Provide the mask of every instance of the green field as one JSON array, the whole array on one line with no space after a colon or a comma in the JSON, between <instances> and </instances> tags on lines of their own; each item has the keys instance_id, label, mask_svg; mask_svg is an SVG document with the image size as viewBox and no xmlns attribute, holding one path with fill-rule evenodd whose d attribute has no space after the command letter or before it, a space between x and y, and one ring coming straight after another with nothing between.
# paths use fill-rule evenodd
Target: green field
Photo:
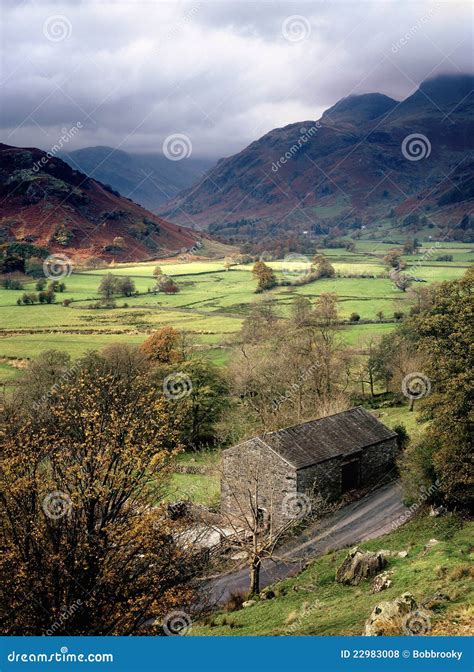
<instances>
[{"instance_id":1,"label":"green field","mask_svg":"<svg viewBox=\"0 0 474 672\"><path fill-rule=\"evenodd\" d=\"M322 292L336 292L339 298L339 313L342 320L347 320L353 312L374 323L344 326L341 336L350 347L362 350L370 339L376 339L394 328L393 315L394 310L408 312L410 305L409 296L396 289L387 277L378 277L387 273L382 257L394 244L367 240L358 242L353 254L344 249L320 250L329 257L339 277L321 280L302 286L280 286L262 296L255 293L255 281L251 275L252 264L225 269L223 260L183 261L160 262L163 272L174 277L181 290L176 295L153 294L155 263L117 264L104 269L88 271L77 270L65 279L67 289L57 296L57 303L52 305L17 306L16 301L25 291L34 291L35 282L27 279L22 290L0 290L0 359L4 359L0 370L0 381L12 385L18 378L18 372L5 359L34 359L41 351L53 348L68 352L75 358L92 349L99 349L114 342L140 344L151 331L168 324L188 332L204 354L218 364L225 364L231 355L231 346L252 304L272 297L279 315L288 319L294 297L301 294L314 302ZM404 257L409 265L406 271L427 282L455 279L463 274L472 259L471 246L459 243L444 243L434 251L428 243L416 257ZM90 309L98 298L98 287L104 273L133 277L139 295L128 298L118 297L116 309ZM303 265L297 262L274 261L270 263L279 278L288 278L288 271L297 273ZM444 253L453 254L453 262L436 262L434 257ZM380 310L389 322L376 321ZM61 304L64 299L74 300L67 308ZM372 277L342 277L369 275Z\"/></svg>"},{"instance_id":2,"label":"green field","mask_svg":"<svg viewBox=\"0 0 474 672\"><path fill-rule=\"evenodd\" d=\"M385 549L396 551L409 550L406 558L391 557L387 568L393 572L391 586L382 593L372 595L369 581L364 581L358 586L346 586L335 582L335 573L347 553L347 549L328 554L312 562L306 570L294 577L277 583L273 587L276 597L270 600L262 599L252 606L228 613L221 612L193 625L189 635L226 636L344 635L361 635L365 622L375 605L381 601L394 599L406 591L412 592L419 605L437 593L446 594L449 599L440 603L439 607L430 612L430 626L435 631L442 626L453 631L449 634L461 634L460 627L464 627L463 634L467 634L468 621L472 624L472 600L474 596L472 576L472 536L474 525L450 515L440 518L421 517L378 539L360 544L363 549L375 551ZM428 552L423 549L431 537L440 542Z\"/></svg>"}]
</instances>

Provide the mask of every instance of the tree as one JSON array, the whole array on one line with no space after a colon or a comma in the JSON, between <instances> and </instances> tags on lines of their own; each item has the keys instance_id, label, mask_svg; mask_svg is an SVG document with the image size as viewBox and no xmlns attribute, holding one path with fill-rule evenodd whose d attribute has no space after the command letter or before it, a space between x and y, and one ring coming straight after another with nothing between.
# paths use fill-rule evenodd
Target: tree
<instances>
[{"instance_id":1,"label":"tree","mask_svg":"<svg viewBox=\"0 0 474 672\"><path fill-rule=\"evenodd\" d=\"M266 299L251 305L249 313L243 320L241 331L241 337L243 342L248 343L255 343L263 340L270 335L271 331L276 327L278 320L276 312L275 303L273 299Z\"/></svg>"},{"instance_id":2,"label":"tree","mask_svg":"<svg viewBox=\"0 0 474 672\"><path fill-rule=\"evenodd\" d=\"M354 312L352 313L351 314L349 320L352 322L357 322L360 320L360 316L358 313Z\"/></svg>"},{"instance_id":3,"label":"tree","mask_svg":"<svg viewBox=\"0 0 474 672\"><path fill-rule=\"evenodd\" d=\"M401 269L405 267L405 265L401 258L401 250L397 249L392 249L384 256L383 260L388 267L391 268Z\"/></svg>"},{"instance_id":4,"label":"tree","mask_svg":"<svg viewBox=\"0 0 474 672\"><path fill-rule=\"evenodd\" d=\"M3 632L8 635L37 635L47 633L75 635L137 635L148 621L148 634L158 634L161 629L159 624L168 612L188 604L193 594L190 580L200 568L200 558L178 540L179 526L167 518L163 507L156 507L171 471L174 457L180 449L179 429L167 402L141 371L124 379L103 357L93 353L85 358L72 376L58 385L44 414L37 415L7 404L2 410L0 489L0 568L4 588L0 596L1 610L5 615Z\"/></svg>"},{"instance_id":5,"label":"tree","mask_svg":"<svg viewBox=\"0 0 474 672\"><path fill-rule=\"evenodd\" d=\"M423 372L431 383L431 391L419 402L421 418L430 422L425 439L407 449L403 471L408 489L412 491L421 485L436 485L436 498L451 505L472 506L473 498L471 485L473 468L472 435L473 414L471 401L474 391L471 373L474 365L472 343L474 339L473 291L474 285L474 271L471 267L460 280L442 283L434 288L431 305L419 314L407 320L402 329L406 342L415 344L426 359L424 369L414 369Z\"/></svg>"},{"instance_id":6,"label":"tree","mask_svg":"<svg viewBox=\"0 0 474 672\"><path fill-rule=\"evenodd\" d=\"M322 255L317 255L313 258L313 262L316 266L316 271L319 278L331 278L335 276L335 269L326 257Z\"/></svg>"},{"instance_id":7,"label":"tree","mask_svg":"<svg viewBox=\"0 0 474 672\"><path fill-rule=\"evenodd\" d=\"M162 364L172 364L182 360L182 356L179 347L179 340L180 342L179 332L170 326L166 326L152 333L144 342L141 347L142 351L151 361Z\"/></svg>"},{"instance_id":8,"label":"tree","mask_svg":"<svg viewBox=\"0 0 474 672\"><path fill-rule=\"evenodd\" d=\"M135 282L129 277L122 278L117 278L117 291L121 294L128 297L132 296L136 291Z\"/></svg>"},{"instance_id":9,"label":"tree","mask_svg":"<svg viewBox=\"0 0 474 672\"><path fill-rule=\"evenodd\" d=\"M183 444L193 449L200 449L202 446L216 444L216 425L229 405L229 385L226 378L217 367L207 361L195 359L184 362L180 365L180 373L189 378L189 392L177 401L181 418L181 439Z\"/></svg>"},{"instance_id":10,"label":"tree","mask_svg":"<svg viewBox=\"0 0 474 672\"><path fill-rule=\"evenodd\" d=\"M403 292L405 292L410 286L412 282L412 278L408 275L403 273L396 272L392 272L390 275L393 282L395 286Z\"/></svg>"},{"instance_id":11,"label":"tree","mask_svg":"<svg viewBox=\"0 0 474 672\"><path fill-rule=\"evenodd\" d=\"M117 293L117 278L113 274L109 273L103 277L99 286L98 292L101 296L103 301L107 303L111 303L115 294Z\"/></svg>"},{"instance_id":12,"label":"tree","mask_svg":"<svg viewBox=\"0 0 474 672\"><path fill-rule=\"evenodd\" d=\"M263 261L257 261L254 265L252 271L253 275L258 281L257 291L266 291L273 288L277 284L275 275L272 269L266 265Z\"/></svg>"},{"instance_id":13,"label":"tree","mask_svg":"<svg viewBox=\"0 0 474 672\"><path fill-rule=\"evenodd\" d=\"M174 294L179 292L179 287L175 281L171 277L164 275L160 275L162 276L158 276L156 287L158 290L167 294Z\"/></svg>"},{"instance_id":14,"label":"tree","mask_svg":"<svg viewBox=\"0 0 474 672\"><path fill-rule=\"evenodd\" d=\"M163 274L162 269L160 266L156 266L153 271L153 275L156 279L157 278Z\"/></svg>"},{"instance_id":15,"label":"tree","mask_svg":"<svg viewBox=\"0 0 474 672\"><path fill-rule=\"evenodd\" d=\"M232 537L237 540L245 553L250 576L249 597L260 594L260 574L263 560L273 558L278 544L303 518L298 515L301 511L281 511L281 506L278 506L279 498L267 468L267 462L264 455L256 451L248 451L246 455L238 455L240 477L238 482L229 479L225 469L221 470L221 486L227 493L233 504L233 513L224 513L226 524L233 532ZM307 516L312 512L310 504L307 508Z\"/></svg>"}]
</instances>

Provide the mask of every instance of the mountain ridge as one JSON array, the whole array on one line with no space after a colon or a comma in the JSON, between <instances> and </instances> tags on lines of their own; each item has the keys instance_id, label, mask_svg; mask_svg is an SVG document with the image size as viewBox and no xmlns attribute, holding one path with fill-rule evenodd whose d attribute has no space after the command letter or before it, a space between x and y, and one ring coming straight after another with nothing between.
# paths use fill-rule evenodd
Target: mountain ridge
<instances>
[{"instance_id":1,"label":"mountain ridge","mask_svg":"<svg viewBox=\"0 0 474 672\"><path fill-rule=\"evenodd\" d=\"M186 228L168 222L98 181L71 167L61 159L36 148L21 148L0 144L0 242L28 242L47 249L51 252L64 252L73 257L98 257L120 261L141 260L165 256L189 249L199 243L199 235Z\"/></svg>"},{"instance_id":2,"label":"mountain ridge","mask_svg":"<svg viewBox=\"0 0 474 672\"><path fill-rule=\"evenodd\" d=\"M170 221L192 223L195 229L206 229L233 239L251 237L296 234L309 229L317 232L373 225L375 221L386 221L393 208L395 219L420 200L429 208L424 216L434 220L431 224L441 230L461 217L471 204L461 198L445 207L437 205L444 193L453 187L453 178L469 164L469 153L474 147L474 75L443 75L423 82L417 90L400 103L382 94L365 94L343 98L325 112L319 121L296 122L269 132L236 154L221 160L194 185L181 193L159 210ZM406 138L416 134L425 136L429 145L427 156L421 160L403 155L402 147ZM308 140L304 138L305 130L318 127Z\"/></svg>"}]
</instances>

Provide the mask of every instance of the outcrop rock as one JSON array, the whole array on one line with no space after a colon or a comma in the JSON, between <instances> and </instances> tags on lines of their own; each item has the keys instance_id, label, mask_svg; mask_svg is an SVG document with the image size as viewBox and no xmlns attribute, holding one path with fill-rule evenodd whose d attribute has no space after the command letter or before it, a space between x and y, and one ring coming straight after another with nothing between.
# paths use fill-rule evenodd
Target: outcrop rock
<instances>
[{"instance_id":1,"label":"outcrop rock","mask_svg":"<svg viewBox=\"0 0 474 672\"><path fill-rule=\"evenodd\" d=\"M392 601L384 601L377 604L366 622L363 634L365 636L372 636L395 635L401 634L404 630L404 622L412 613L416 613L417 603L413 595L409 592L405 592L399 597Z\"/></svg>"},{"instance_id":2,"label":"outcrop rock","mask_svg":"<svg viewBox=\"0 0 474 672\"><path fill-rule=\"evenodd\" d=\"M350 585L358 585L363 579L370 578L376 575L386 566L387 562L385 555L380 552L361 551L358 547L354 547L349 553L336 573L336 581L343 584Z\"/></svg>"},{"instance_id":3,"label":"outcrop rock","mask_svg":"<svg viewBox=\"0 0 474 672\"><path fill-rule=\"evenodd\" d=\"M371 593L377 593L390 587L392 582L390 578L393 572L384 572L374 577L371 588Z\"/></svg>"}]
</instances>

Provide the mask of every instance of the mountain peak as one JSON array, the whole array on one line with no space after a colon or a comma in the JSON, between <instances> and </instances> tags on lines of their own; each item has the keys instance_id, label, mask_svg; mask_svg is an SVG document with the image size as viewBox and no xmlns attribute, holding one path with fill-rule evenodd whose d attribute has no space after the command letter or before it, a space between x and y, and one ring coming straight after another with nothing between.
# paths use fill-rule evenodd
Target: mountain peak
<instances>
[{"instance_id":1,"label":"mountain peak","mask_svg":"<svg viewBox=\"0 0 474 672\"><path fill-rule=\"evenodd\" d=\"M351 95L341 99L333 106L324 112L322 119L325 121L336 122L344 121L353 122L367 121L374 119L387 113L397 105L397 101L383 94L377 93L368 93L359 95Z\"/></svg>"}]
</instances>

